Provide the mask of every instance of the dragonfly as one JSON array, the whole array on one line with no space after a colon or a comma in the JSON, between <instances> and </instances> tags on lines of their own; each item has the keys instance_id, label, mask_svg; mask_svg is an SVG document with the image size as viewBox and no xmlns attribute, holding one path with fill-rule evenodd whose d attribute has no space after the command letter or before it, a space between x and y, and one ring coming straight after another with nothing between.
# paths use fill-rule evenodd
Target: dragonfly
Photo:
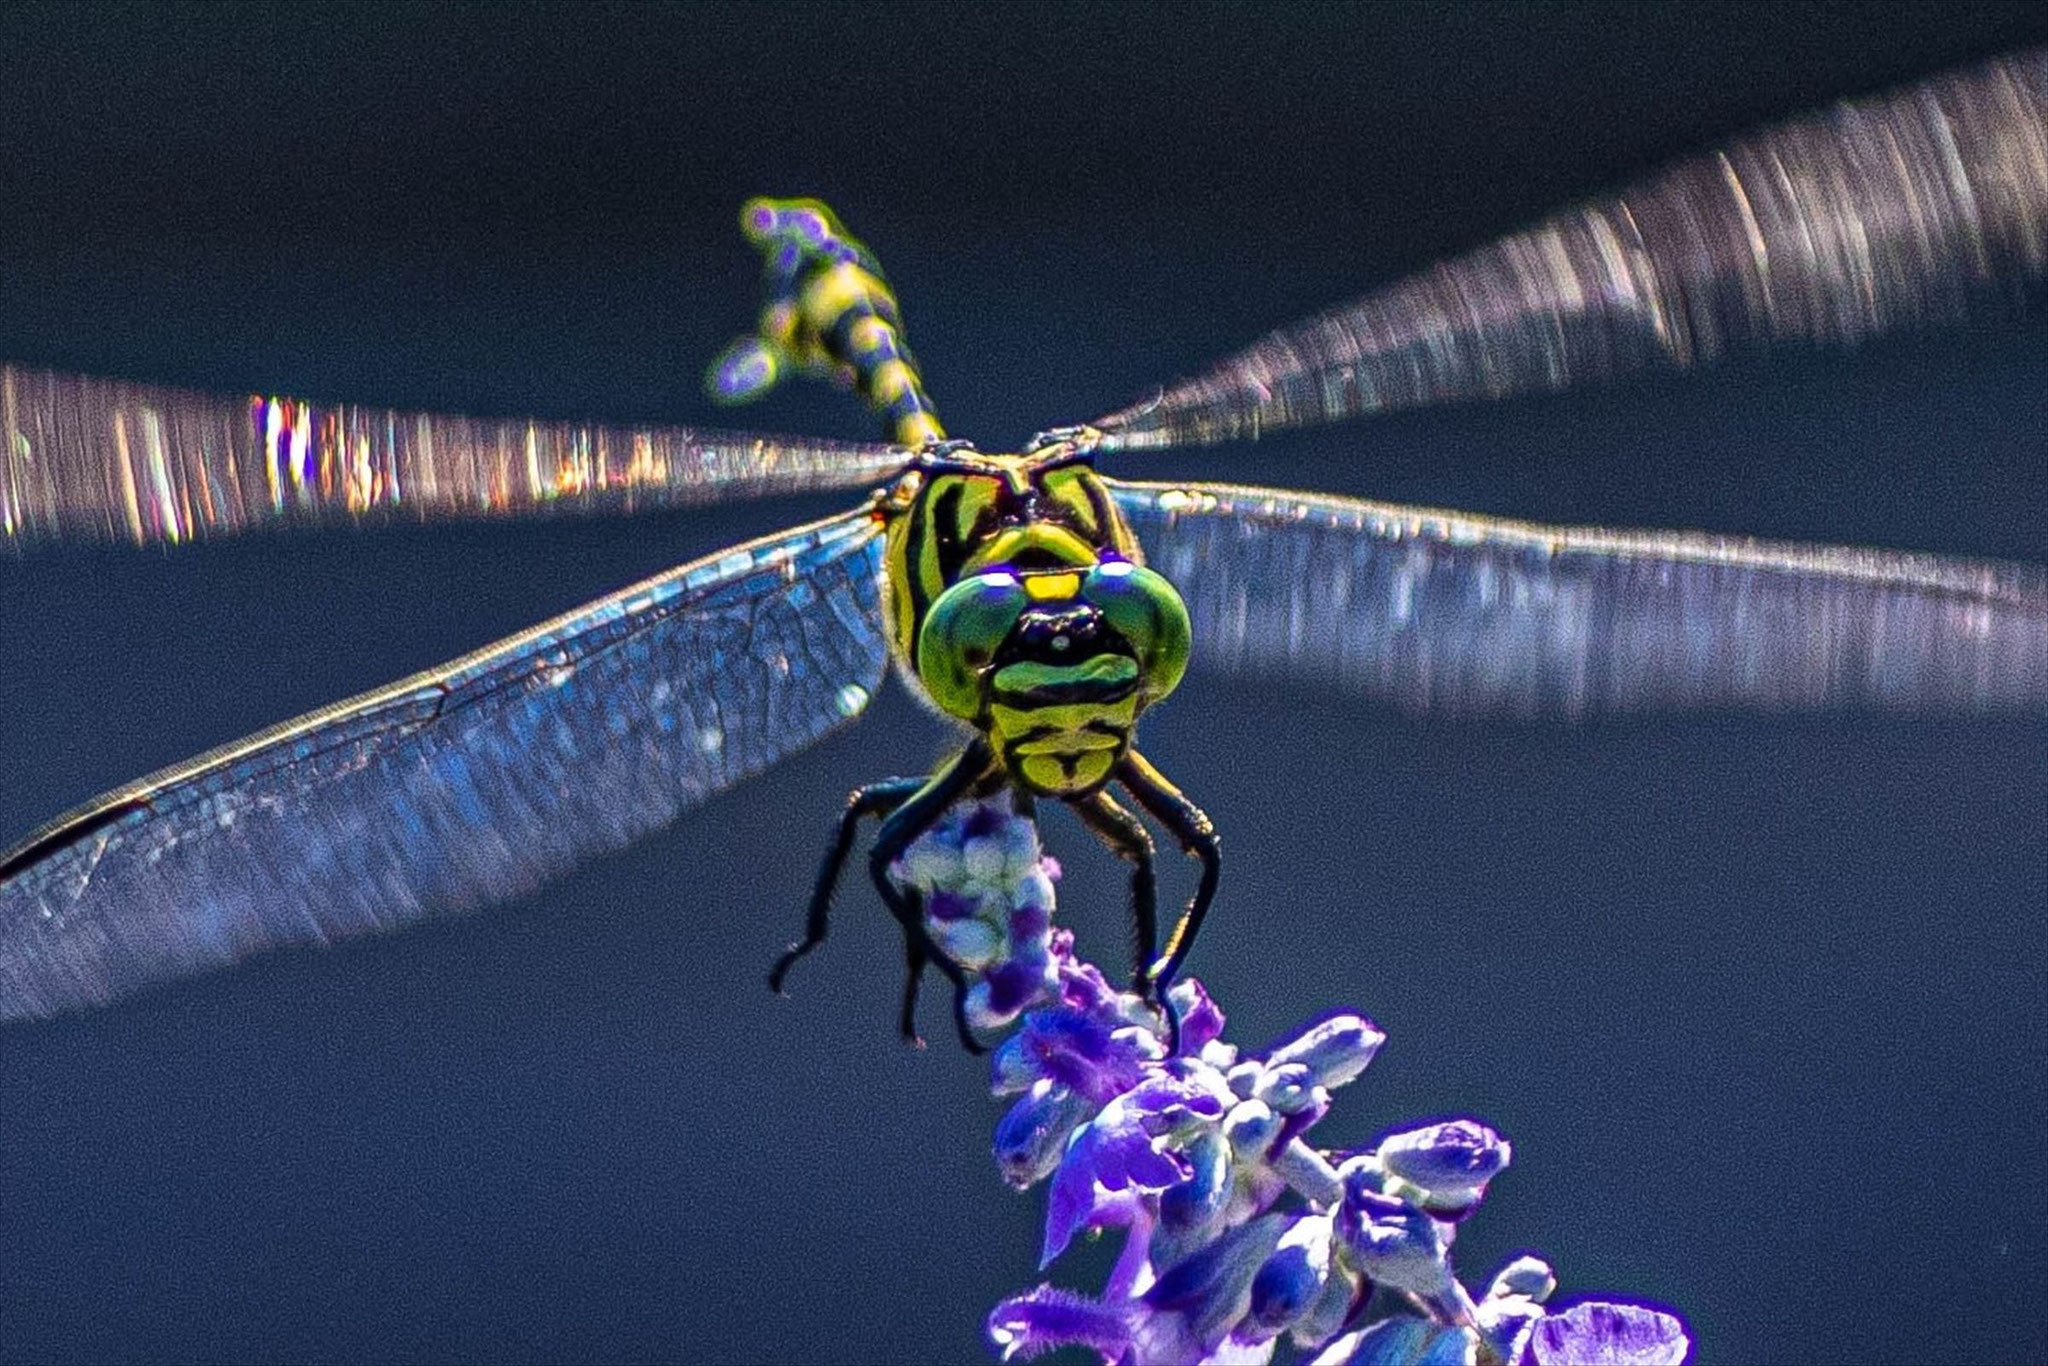
<instances>
[{"instance_id":1,"label":"dragonfly","mask_svg":"<svg viewBox=\"0 0 2048 1366\"><path fill-rule=\"evenodd\" d=\"M904 339L900 309L872 255L818 205L757 201L745 221L768 257L768 300L756 329L714 367L714 386L742 400L790 375L823 374L849 385L886 420L886 440L854 443L677 428L471 418L174 389L0 365L0 536L17 545L90 537L164 546L261 527L668 509L791 491L868 490L848 511L680 566L442 666L259 732L95 798L0 851L0 1019L43 1018L280 946L326 942L510 899L653 830L859 716L892 671L958 724L960 747L936 773L856 789L832 838L801 941L775 965L774 982L824 936L834 883L863 816L884 818L869 868L905 935L904 1033L926 967L953 978L956 1026L969 1047L957 972L886 877L887 860L957 798L1002 787L1066 801L1133 866L1134 986L1156 998L1184 965L1219 884L1216 832L1134 742L1138 713L1169 694L1183 664L1308 683L1423 715L1574 718L1615 711L1744 707L2039 713L2048 702L2048 571L2033 566L1681 532L1562 527L1263 487L1121 480L1095 472L1095 456L1194 447L1416 407L1560 389L1655 366L1690 368L1759 344L1851 345L1891 331L1998 315L2027 300L2048 270L2048 53L2022 53L1767 129L1266 337L1210 368L1090 422L1051 428L1019 453L986 455L947 436ZM1155 952L1151 836L1110 790L1118 786L1198 859L1202 875L1161 957Z\"/></svg>"}]
</instances>

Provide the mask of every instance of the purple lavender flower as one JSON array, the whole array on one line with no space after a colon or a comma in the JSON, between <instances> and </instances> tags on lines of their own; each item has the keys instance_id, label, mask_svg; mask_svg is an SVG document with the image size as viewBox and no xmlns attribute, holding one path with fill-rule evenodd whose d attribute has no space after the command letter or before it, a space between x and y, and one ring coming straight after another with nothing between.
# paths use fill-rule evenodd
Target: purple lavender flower
<instances>
[{"instance_id":1,"label":"purple lavender flower","mask_svg":"<svg viewBox=\"0 0 2048 1366\"><path fill-rule=\"evenodd\" d=\"M1455 1119L1392 1133L1369 1151L1330 1155L1305 1141L1339 1089L1362 1074L1386 1038L1365 1016L1339 1011L1309 1025L1260 1055L1223 1042L1224 1015L1196 981L1177 982L1171 995L1181 1022L1178 1052L1169 1056L1159 1012L1075 955L1071 933L1050 926L1056 866L1041 852L1034 827L1000 798L958 809L900 859L895 875L922 895L932 938L976 974L968 1011L978 1029L1016 1028L992 1055L992 1090L1015 1098L996 1129L995 1153L1005 1180L1021 1188L1050 1178L1040 1267L1051 1265L1080 1234L1122 1229L1121 1255L1099 1296L1042 1285L1001 1302L986 1320L988 1336L1006 1361L1077 1345L1119 1365L1269 1363L1283 1342L1316 1363L1515 1365L1683 1362L1691 1345L1680 1319L1643 1305L1587 1303L1550 1315L1541 1307L1557 1284L1548 1264L1526 1255L1508 1263L1476 1302L1455 1277L1451 1255L1458 1220L1470 1214L1512 1157L1509 1143L1478 1120Z\"/></svg>"}]
</instances>

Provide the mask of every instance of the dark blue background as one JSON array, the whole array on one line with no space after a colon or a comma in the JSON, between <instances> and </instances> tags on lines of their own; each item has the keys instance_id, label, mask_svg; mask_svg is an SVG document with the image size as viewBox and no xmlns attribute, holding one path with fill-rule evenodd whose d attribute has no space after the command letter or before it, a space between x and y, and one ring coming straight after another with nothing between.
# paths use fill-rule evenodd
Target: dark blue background
<instances>
[{"instance_id":1,"label":"dark blue background","mask_svg":"<svg viewBox=\"0 0 2048 1366\"><path fill-rule=\"evenodd\" d=\"M732 223L748 193L822 194L882 253L953 429L993 445L1106 410L1275 326L1751 124L2048 35L2038 5L1767 7L801 9L15 9L0 12L0 355L98 372L450 409L725 422L698 393L699 368L754 308L754 269ZM1323 696L1196 678L1148 725L1148 746L1227 832L1226 889L1195 962L1253 1045L1338 1002L1375 1015L1393 1039L1326 1128L1351 1142L1410 1116L1473 1110L1513 1137L1517 1161L1459 1247L1473 1280L1523 1246L1551 1255L1571 1292L1634 1291L1687 1309L1707 1361L2026 1360L2048 1355L2043 904L2048 885L2048 726L2031 720L1699 716L1566 726L1413 724ZM283 955L94 1014L0 1034L0 1355L12 1360L979 1359L982 1313L1033 1280L1040 1202L995 1180L983 1067L945 1047L912 1054L892 1040L896 936L864 895L846 896L840 934L776 1002L760 975L795 927L825 822L850 784L931 761L936 729L896 691L862 724L527 903L336 952ZM2039 322L1382 422L1115 468L1305 486L1538 518L1696 527L2043 560L2048 331ZM639 521L252 538L169 554L75 548L0 565L0 836L159 764L472 647L684 557L830 508L817 499ZM1083 945L1120 954L1121 873L1063 816L1047 822ZM863 435L867 423L833 394L801 394L737 419L769 429Z\"/></svg>"}]
</instances>

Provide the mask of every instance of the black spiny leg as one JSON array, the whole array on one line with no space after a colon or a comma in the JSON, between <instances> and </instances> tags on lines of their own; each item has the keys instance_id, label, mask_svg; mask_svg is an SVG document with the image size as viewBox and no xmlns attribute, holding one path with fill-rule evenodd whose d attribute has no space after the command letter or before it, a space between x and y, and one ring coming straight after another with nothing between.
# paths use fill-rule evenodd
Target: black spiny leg
<instances>
[{"instance_id":1,"label":"black spiny leg","mask_svg":"<svg viewBox=\"0 0 2048 1366\"><path fill-rule=\"evenodd\" d=\"M1132 989L1149 1000L1152 996L1151 970L1156 952L1156 881L1154 869L1154 842L1140 820L1116 802L1105 790L1073 805L1077 815L1114 853L1132 864L1131 893L1134 936Z\"/></svg>"},{"instance_id":2,"label":"black spiny leg","mask_svg":"<svg viewBox=\"0 0 2048 1366\"><path fill-rule=\"evenodd\" d=\"M1173 834L1187 854L1200 860L1201 868L1197 889L1168 940L1164 956L1153 976L1153 990L1168 1018L1171 1044L1176 1053L1179 1045L1179 1020L1166 998L1168 989L1187 957L1213 899L1220 872L1220 841L1209 818L1133 748L1119 765L1115 775L1137 802Z\"/></svg>"},{"instance_id":3,"label":"black spiny leg","mask_svg":"<svg viewBox=\"0 0 2048 1366\"><path fill-rule=\"evenodd\" d=\"M888 779L853 789L828 847L808 909L804 938L787 949L775 963L767 979L772 991L782 993L784 977L795 962L823 942L828 932L833 891L856 834L860 819L869 815L887 816L926 784L924 778L906 777Z\"/></svg>"},{"instance_id":4,"label":"black spiny leg","mask_svg":"<svg viewBox=\"0 0 2048 1366\"><path fill-rule=\"evenodd\" d=\"M993 759L985 742L976 738L885 819L869 857L870 872L877 889L904 932L909 972L901 1024L906 1041L921 1043L914 1028L915 995L922 967L929 963L942 971L954 988L954 1017L960 1040L969 1052L978 1054L987 1051L974 1037L966 1018L967 976L961 966L932 942L926 930L919 898L896 885L889 875L890 867L915 839L936 824L952 804L985 776Z\"/></svg>"},{"instance_id":5,"label":"black spiny leg","mask_svg":"<svg viewBox=\"0 0 2048 1366\"><path fill-rule=\"evenodd\" d=\"M915 1015L922 975L927 965L926 951L918 936L906 934L904 939L906 972L900 1007L899 1029L903 1037L918 1047L923 1047L923 1041L916 1031Z\"/></svg>"}]
</instances>

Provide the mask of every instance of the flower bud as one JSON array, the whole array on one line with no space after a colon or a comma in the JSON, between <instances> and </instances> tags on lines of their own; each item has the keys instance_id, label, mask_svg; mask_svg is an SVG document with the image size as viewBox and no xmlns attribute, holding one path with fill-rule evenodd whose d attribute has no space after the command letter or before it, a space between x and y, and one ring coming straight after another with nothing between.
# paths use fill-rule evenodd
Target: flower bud
<instances>
[{"instance_id":1,"label":"flower bud","mask_svg":"<svg viewBox=\"0 0 2048 1366\"><path fill-rule=\"evenodd\" d=\"M1344 1198L1334 1218L1335 1234L1362 1272L1376 1282L1427 1297L1439 1296L1452 1289L1444 1231L1428 1214L1400 1200L1348 1183Z\"/></svg>"},{"instance_id":2,"label":"flower bud","mask_svg":"<svg viewBox=\"0 0 2048 1366\"><path fill-rule=\"evenodd\" d=\"M996 1128L994 1150L1004 1181L1022 1190L1049 1174L1057 1166L1074 1129L1087 1121L1095 1107L1085 1098L1049 1080L1040 1080L1008 1110Z\"/></svg>"},{"instance_id":3,"label":"flower bud","mask_svg":"<svg viewBox=\"0 0 2048 1366\"><path fill-rule=\"evenodd\" d=\"M1556 1289L1556 1278L1549 1265L1537 1257L1525 1255L1512 1260L1495 1275L1484 1297L1475 1308L1476 1324L1498 1358L1505 1362L1522 1362L1534 1328L1544 1315L1541 1303Z\"/></svg>"},{"instance_id":4,"label":"flower bud","mask_svg":"<svg viewBox=\"0 0 2048 1366\"><path fill-rule=\"evenodd\" d=\"M1336 1338L1312 1360L1311 1366L1468 1366L1477 1359L1477 1337L1470 1328L1442 1326L1425 1319L1398 1315Z\"/></svg>"},{"instance_id":5,"label":"flower bud","mask_svg":"<svg viewBox=\"0 0 2048 1366\"><path fill-rule=\"evenodd\" d=\"M1500 1361L1518 1363L1522 1361L1534 1327L1544 1317L1541 1305L1529 1297L1519 1295L1489 1296L1475 1308L1475 1321L1480 1333Z\"/></svg>"},{"instance_id":6,"label":"flower bud","mask_svg":"<svg viewBox=\"0 0 2048 1366\"><path fill-rule=\"evenodd\" d=\"M1055 893L1052 880L1042 869L1026 870L1016 879L1011 898L1014 905L1020 908L1031 907L1048 913L1055 903Z\"/></svg>"},{"instance_id":7,"label":"flower bud","mask_svg":"<svg viewBox=\"0 0 2048 1366\"><path fill-rule=\"evenodd\" d=\"M1254 1277L1275 1248L1288 1223L1289 1215L1265 1215L1238 1227L1165 1269L1155 1284L1141 1297L1153 1310L1174 1311L1186 1316L1192 1338L1208 1352L1245 1313Z\"/></svg>"},{"instance_id":8,"label":"flower bud","mask_svg":"<svg viewBox=\"0 0 2048 1366\"><path fill-rule=\"evenodd\" d=\"M919 889L928 891L941 888L958 891L966 879L958 845L950 846L935 834L917 840L893 868L900 879Z\"/></svg>"},{"instance_id":9,"label":"flower bud","mask_svg":"<svg viewBox=\"0 0 2048 1366\"><path fill-rule=\"evenodd\" d=\"M1003 946L1001 937L987 921L977 918L927 922L927 928L934 943L951 958L970 971L979 970L993 961Z\"/></svg>"},{"instance_id":10,"label":"flower bud","mask_svg":"<svg viewBox=\"0 0 2048 1366\"><path fill-rule=\"evenodd\" d=\"M1259 1341L1276 1336L1297 1322L1319 1299L1332 1271L1331 1222L1326 1216L1302 1217L1283 1235L1277 1248L1256 1273L1251 1286L1247 1325Z\"/></svg>"},{"instance_id":11,"label":"flower bud","mask_svg":"<svg viewBox=\"0 0 2048 1366\"><path fill-rule=\"evenodd\" d=\"M1263 1101L1279 1114L1291 1116L1316 1105L1318 1087L1313 1072L1305 1063L1293 1062L1264 1068L1254 1084L1251 1098Z\"/></svg>"},{"instance_id":12,"label":"flower bud","mask_svg":"<svg viewBox=\"0 0 2048 1366\"><path fill-rule=\"evenodd\" d=\"M1297 1062L1309 1067L1317 1084L1332 1088L1348 1083L1364 1070L1386 1038L1384 1032L1364 1017L1346 1012L1329 1017L1272 1050L1267 1060L1269 1068Z\"/></svg>"},{"instance_id":13,"label":"flower bud","mask_svg":"<svg viewBox=\"0 0 2048 1366\"><path fill-rule=\"evenodd\" d=\"M1540 1258L1530 1255L1523 1255L1506 1264L1494 1277L1487 1292L1488 1297L1521 1296L1540 1302L1554 1292L1558 1281L1551 1267Z\"/></svg>"},{"instance_id":14,"label":"flower bud","mask_svg":"<svg viewBox=\"0 0 2048 1366\"><path fill-rule=\"evenodd\" d=\"M1002 882L1006 860L1004 847L999 838L977 837L966 841L961 850L962 865L967 879L978 884L993 886Z\"/></svg>"},{"instance_id":15,"label":"flower bud","mask_svg":"<svg viewBox=\"0 0 2048 1366\"><path fill-rule=\"evenodd\" d=\"M1219 1039L1225 1024L1225 1016L1196 978L1183 978L1170 988L1168 996L1179 1016L1182 1054L1189 1056L1201 1055L1209 1044Z\"/></svg>"},{"instance_id":16,"label":"flower bud","mask_svg":"<svg viewBox=\"0 0 2048 1366\"><path fill-rule=\"evenodd\" d=\"M1223 1120L1222 1131L1239 1161L1248 1165L1263 1163L1285 1121L1262 1101L1245 1100L1232 1107Z\"/></svg>"},{"instance_id":17,"label":"flower bud","mask_svg":"<svg viewBox=\"0 0 2048 1366\"><path fill-rule=\"evenodd\" d=\"M1327 1277L1319 1294L1289 1330L1295 1347L1307 1350L1329 1341L1352 1315L1367 1287L1360 1277L1335 1255L1334 1234L1332 1229L1332 1253ZM1323 1222L1331 1223L1330 1216L1323 1216Z\"/></svg>"},{"instance_id":18,"label":"flower bud","mask_svg":"<svg viewBox=\"0 0 2048 1366\"><path fill-rule=\"evenodd\" d=\"M1394 1134L1381 1142L1376 1152L1389 1173L1427 1192L1426 1206L1436 1212L1464 1212L1477 1203L1490 1180L1509 1165L1512 1146L1487 1126L1466 1118Z\"/></svg>"},{"instance_id":19,"label":"flower bud","mask_svg":"<svg viewBox=\"0 0 2048 1366\"><path fill-rule=\"evenodd\" d=\"M995 836L1003 850L1006 874L1013 879L1022 879L1032 875L1043 876L1040 866L1041 851L1035 828L1030 821L1019 819L1010 820Z\"/></svg>"}]
</instances>

